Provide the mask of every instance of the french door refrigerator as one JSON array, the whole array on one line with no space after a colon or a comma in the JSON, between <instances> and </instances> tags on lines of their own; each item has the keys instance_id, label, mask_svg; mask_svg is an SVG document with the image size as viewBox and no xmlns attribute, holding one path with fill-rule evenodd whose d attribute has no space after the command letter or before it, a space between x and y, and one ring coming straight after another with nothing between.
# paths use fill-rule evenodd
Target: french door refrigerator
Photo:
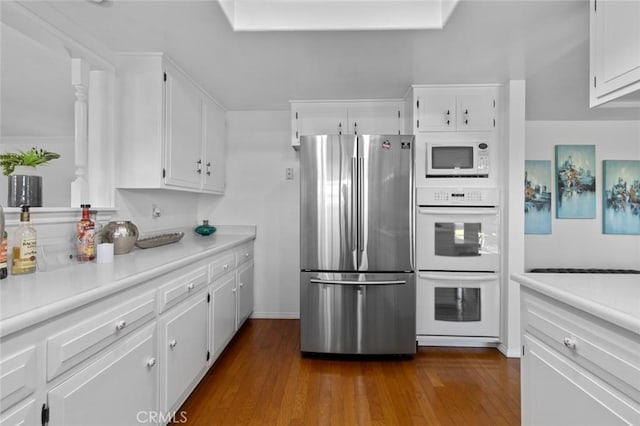
<instances>
[{"instance_id":1,"label":"french door refrigerator","mask_svg":"<svg viewBox=\"0 0 640 426\"><path fill-rule=\"evenodd\" d=\"M393 354L414 354L416 350L415 315L416 308L413 239L413 136L393 135L324 135L302 137L300 144L300 230L301 236L300 321L301 353L363 354L372 355Z\"/></svg>"}]
</instances>

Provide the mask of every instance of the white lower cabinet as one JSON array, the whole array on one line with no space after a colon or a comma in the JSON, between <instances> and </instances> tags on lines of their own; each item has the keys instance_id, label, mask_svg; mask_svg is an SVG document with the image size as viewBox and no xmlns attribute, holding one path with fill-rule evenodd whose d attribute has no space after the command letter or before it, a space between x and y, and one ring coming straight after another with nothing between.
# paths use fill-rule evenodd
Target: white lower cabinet
<instances>
[{"instance_id":1,"label":"white lower cabinet","mask_svg":"<svg viewBox=\"0 0 640 426\"><path fill-rule=\"evenodd\" d=\"M523 425L565 426L602 425L640 425L640 340L636 334L536 292L521 287L521 320L523 351L521 362L521 409Z\"/></svg>"},{"instance_id":2,"label":"white lower cabinet","mask_svg":"<svg viewBox=\"0 0 640 426\"><path fill-rule=\"evenodd\" d=\"M562 426L603 425L609 426L638 424L640 413L633 408L625 398L576 365L556 353L526 333L524 339L524 354L522 360L522 386L528 390L523 392L522 411L522 425Z\"/></svg>"},{"instance_id":3,"label":"white lower cabinet","mask_svg":"<svg viewBox=\"0 0 640 426\"><path fill-rule=\"evenodd\" d=\"M36 420L38 418L39 408L36 403L36 399L32 399L26 400L23 404L19 404L15 409L8 411L1 416L0 417L0 426L25 426L38 424Z\"/></svg>"},{"instance_id":4,"label":"white lower cabinet","mask_svg":"<svg viewBox=\"0 0 640 426\"><path fill-rule=\"evenodd\" d=\"M157 413L157 394L158 372L156 332L154 323L145 327L103 353L92 363L49 391L47 396L50 415L48 424L52 426L121 425L138 425Z\"/></svg>"},{"instance_id":5,"label":"white lower cabinet","mask_svg":"<svg viewBox=\"0 0 640 426\"><path fill-rule=\"evenodd\" d=\"M161 355L161 412L167 414L173 413L196 385L207 365L208 357L208 345L207 330L209 306L207 292L202 292L177 306L161 317L159 322Z\"/></svg>"},{"instance_id":6,"label":"white lower cabinet","mask_svg":"<svg viewBox=\"0 0 640 426\"><path fill-rule=\"evenodd\" d=\"M238 268L237 277L238 282L237 303L237 328L241 328L240 327L253 311L254 290L253 279L253 261L242 265Z\"/></svg>"},{"instance_id":7,"label":"white lower cabinet","mask_svg":"<svg viewBox=\"0 0 640 426\"><path fill-rule=\"evenodd\" d=\"M212 304L211 319L211 350L214 362L216 360L234 335L236 330L236 295L237 291L236 276L236 272L228 274L214 281L211 291Z\"/></svg>"},{"instance_id":8,"label":"white lower cabinet","mask_svg":"<svg viewBox=\"0 0 640 426\"><path fill-rule=\"evenodd\" d=\"M0 338L0 426L47 424L51 426L90 426L164 425L174 421L180 423L189 415L180 411L180 407L253 310L253 243L231 247L205 259L196 260L167 274L142 282L124 291L96 300L81 308L70 310L45 323Z\"/></svg>"}]
</instances>

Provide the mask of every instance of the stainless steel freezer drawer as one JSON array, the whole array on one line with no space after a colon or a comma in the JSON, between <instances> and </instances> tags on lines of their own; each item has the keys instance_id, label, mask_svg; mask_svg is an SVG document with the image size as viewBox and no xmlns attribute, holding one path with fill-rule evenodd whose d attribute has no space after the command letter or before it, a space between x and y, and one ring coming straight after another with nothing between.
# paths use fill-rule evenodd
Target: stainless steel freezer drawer
<instances>
[{"instance_id":1,"label":"stainless steel freezer drawer","mask_svg":"<svg viewBox=\"0 0 640 426\"><path fill-rule=\"evenodd\" d=\"M415 294L415 273L373 273L375 274L301 272L301 323L301 352L316 353L379 355L386 354L416 354Z\"/></svg>"}]
</instances>

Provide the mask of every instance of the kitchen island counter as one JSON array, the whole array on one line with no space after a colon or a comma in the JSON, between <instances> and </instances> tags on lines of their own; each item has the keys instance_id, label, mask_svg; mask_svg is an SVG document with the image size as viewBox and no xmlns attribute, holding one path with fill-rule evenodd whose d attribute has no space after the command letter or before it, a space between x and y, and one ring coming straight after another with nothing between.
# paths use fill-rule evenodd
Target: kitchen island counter
<instances>
[{"instance_id":1,"label":"kitchen island counter","mask_svg":"<svg viewBox=\"0 0 640 426\"><path fill-rule=\"evenodd\" d=\"M11 275L0 283L0 338L29 327L35 326L56 316L169 273L196 261L205 259L223 251L255 239L256 231L254 226L220 227L215 235L205 237L195 234L192 229L179 230L186 234L179 242L149 249L140 249L136 247L128 254L114 256L114 263L100 264L94 262L73 264L52 271L42 272L26 275Z\"/></svg>"},{"instance_id":2,"label":"kitchen island counter","mask_svg":"<svg viewBox=\"0 0 640 426\"><path fill-rule=\"evenodd\" d=\"M640 335L640 275L634 274L564 274L542 273L526 273L524 274L513 274L511 278L524 286L538 292L635 333Z\"/></svg>"}]
</instances>

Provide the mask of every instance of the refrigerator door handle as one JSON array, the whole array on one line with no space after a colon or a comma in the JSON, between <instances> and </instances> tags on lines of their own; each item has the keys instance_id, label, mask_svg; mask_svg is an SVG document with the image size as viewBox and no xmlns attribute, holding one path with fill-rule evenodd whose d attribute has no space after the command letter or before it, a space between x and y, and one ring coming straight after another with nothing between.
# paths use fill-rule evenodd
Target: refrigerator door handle
<instances>
[{"instance_id":1,"label":"refrigerator door handle","mask_svg":"<svg viewBox=\"0 0 640 426\"><path fill-rule=\"evenodd\" d=\"M325 280L321 279L311 278L309 283L318 284L345 285L402 285L406 284L406 280L395 280L375 281L370 281L336 280Z\"/></svg>"},{"instance_id":2,"label":"refrigerator door handle","mask_svg":"<svg viewBox=\"0 0 640 426\"><path fill-rule=\"evenodd\" d=\"M358 192L359 196L358 215L359 213L358 222L358 230L359 238L358 243L360 251L363 252L365 251L364 243L365 245L365 235L366 230L365 223L365 218L368 217L368 212L364 212L364 190L365 192L364 183L364 160L361 156L358 159L359 166L358 169Z\"/></svg>"},{"instance_id":3,"label":"refrigerator door handle","mask_svg":"<svg viewBox=\"0 0 640 426\"><path fill-rule=\"evenodd\" d=\"M358 243L358 239L357 218L358 210L357 205L358 201L357 172L357 158L353 157L351 163L351 183L352 181L351 190L351 242L350 242L352 253L356 253L358 249L357 245Z\"/></svg>"}]
</instances>

